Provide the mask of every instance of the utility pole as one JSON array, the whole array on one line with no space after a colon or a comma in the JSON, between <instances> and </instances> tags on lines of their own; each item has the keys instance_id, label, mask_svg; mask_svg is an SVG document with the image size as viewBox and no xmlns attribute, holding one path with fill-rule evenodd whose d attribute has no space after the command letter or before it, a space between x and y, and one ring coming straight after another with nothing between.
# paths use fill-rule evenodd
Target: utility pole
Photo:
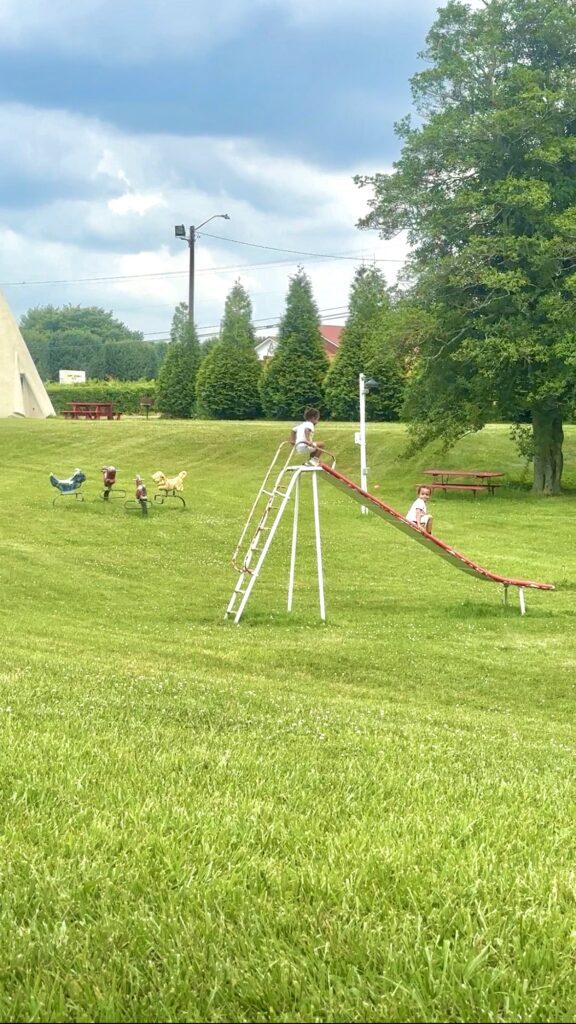
<instances>
[{"instance_id":1,"label":"utility pole","mask_svg":"<svg viewBox=\"0 0 576 1024\"><path fill-rule=\"evenodd\" d=\"M189 289L188 312L190 325L194 326L194 288L195 266L195 250L196 228L192 225L189 230L189 236L187 240L189 247Z\"/></svg>"},{"instance_id":2,"label":"utility pole","mask_svg":"<svg viewBox=\"0 0 576 1024\"><path fill-rule=\"evenodd\" d=\"M217 214L210 217L197 226L191 225L189 229L189 234L186 236L186 230L184 225L176 225L174 229L175 236L187 242L189 249L189 275L188 298L188 316L189 322L193 327L194 323L194 293L195 271L195 247L197 234L198 230L211 220L217 218L229 220L230 218L228 214Z\"/></svg>"}]
</instances>

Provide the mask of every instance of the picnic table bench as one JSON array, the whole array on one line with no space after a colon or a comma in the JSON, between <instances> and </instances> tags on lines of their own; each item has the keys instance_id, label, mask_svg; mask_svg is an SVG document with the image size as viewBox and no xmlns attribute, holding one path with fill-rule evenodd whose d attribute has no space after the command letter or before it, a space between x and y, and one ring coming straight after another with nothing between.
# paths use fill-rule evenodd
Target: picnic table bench
<instances>
[{"instance_id":1,"label":"picnic table bench","mask_svg":"<svg viewBox=\"0 0 576 1024\"><path fill-rule=\"evenodd\" d=\"M432 490L457 491L472 492L475 497L478 492L488 492L493 495L499 484L494 481L504 476L504 472L494 471L483 471L436 469L426 469L423 473L432 477L432 481L417 485L418 487L427 486Z\"/></svg>"},{"instance_id":2,"label":"picnic table bench","mask_svg":"<svg viewBox=\"0 0 576 1024\"><path fill-rule=\"evenodd\" d=\"M70 402L67 407L63 412L64 418L73 419L81 419L81 418L93 420L106 419L110 420L115 419L119 420L122 414L115 409L114 403L110 402Z\"/></svg>"}]
</instances>

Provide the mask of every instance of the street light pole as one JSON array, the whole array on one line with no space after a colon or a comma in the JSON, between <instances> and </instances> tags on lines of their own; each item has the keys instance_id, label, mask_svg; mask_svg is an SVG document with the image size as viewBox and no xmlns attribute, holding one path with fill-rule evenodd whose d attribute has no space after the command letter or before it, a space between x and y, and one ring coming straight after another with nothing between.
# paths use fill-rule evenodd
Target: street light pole
<instances>
[{"instance_id":1,"label":"street light pole","mask_svg":"<svg viewBox=\"0 0 576 1024\"><path fill-rule=\"evenodd\" d=\"M175 235L188 243L189 249L189 276L188 299L188 318L191 325L194 326L194 293L195 271L195 250L196 238L198 230L210 221L217 218L229 220L230 218L228 214L217 214L210 217L197 226L191 225L189 229L189 234L187 237L184 225L175 225Z\"/></svg>"},{"instance_id":2,"label":"street light pole","mask_svg":"<svg viewBox=\"0 0 576 1024\"><path fill-rule=\"evenodd\" d=\"M366 427L365 404L365 397L366 393L365 386L365 375L361 373L359 376L359 423L360 429L359 433L360 455L360 473L361 487L365 492L367 489L367 469L366 446ZM368 510L364 504L361 508L362 514L367 514Z\"/></svg>"},{"instance_id":3,"label":"street light pole","mask_svg":"<svg viewBox=\"0 0 576 1024\"><path fill-rule=\"evenodd\" d=\"M355 436L355 441L360 447L360 485L363 491L367 491L368 477L368 471L366 451L366 405L365 400L366 396L369 392L378 388L378 382L371 378L367 379L363 373L359 373L359 430ZM367 514L369 509L365 506L361 506L362 514Z\"/></svg>"}]
</instances>

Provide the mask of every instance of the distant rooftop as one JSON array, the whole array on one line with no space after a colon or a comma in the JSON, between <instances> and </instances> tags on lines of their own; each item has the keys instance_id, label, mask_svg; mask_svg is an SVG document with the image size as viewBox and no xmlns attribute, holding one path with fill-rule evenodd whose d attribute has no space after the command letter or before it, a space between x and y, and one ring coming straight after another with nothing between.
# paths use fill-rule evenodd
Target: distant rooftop
<instances>
[{"instance_id":1,"label":"distant rooftop","mask_svg":"<svg viewBox=\"0 0 576 1024\"><path fill-rule=\"evenodd\" d=\"M342 333L344 329L344 325L324 324L320 324L319 328L323 343L325 352L329 360L335 357L339 347ZM277 342L277 335L266 335L257 341L256 346L256 351L260 360L268 359L273 355Z\"/></svg>"}]
</instances>

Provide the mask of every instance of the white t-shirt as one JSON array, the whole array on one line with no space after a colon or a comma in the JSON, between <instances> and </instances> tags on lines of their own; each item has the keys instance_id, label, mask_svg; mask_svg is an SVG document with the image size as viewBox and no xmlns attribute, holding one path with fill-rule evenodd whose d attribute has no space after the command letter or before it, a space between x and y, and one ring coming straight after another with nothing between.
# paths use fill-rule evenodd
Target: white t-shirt
<instances>
[{"instance_id":1,"label":"white t-shirt","mask_svg":"<svg viewBox=\"0 0 576 1024\"><path fill-rule=\"evenodd\" d=\"M309 451L309 446L306 440L306 430L310 430L310 438L312 441L315 425L310 421L304 421L293 428L295 432L295 438L294 445L300 450ZM301 448L298 446L304 446Z\"/></svg>"},{"instance_id":2,"label":"white t-shirt","mask_svg":"<svg viewBox=\"0 0 576 1024\"><path fill-rule=\"evenodd\" d=\"M427 505L423 498L419 497L413 502L406 516L407 520L413 523L417 523L416 511L420 510L423 516L427 516Z\"/></svg>"}]
</instances>

